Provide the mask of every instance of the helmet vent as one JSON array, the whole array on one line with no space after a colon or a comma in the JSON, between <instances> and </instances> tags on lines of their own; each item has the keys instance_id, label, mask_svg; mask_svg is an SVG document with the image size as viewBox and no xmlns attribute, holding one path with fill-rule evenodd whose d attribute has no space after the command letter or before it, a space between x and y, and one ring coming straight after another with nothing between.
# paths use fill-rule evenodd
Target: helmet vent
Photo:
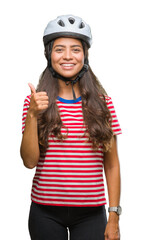
<instances>
[{"instance_id":1,"label":"helmet vent","mask_svg":"<svg viewBox=\"0 0 142 240\"><path fill-rule=\"evenodd\" d=\"M58 23L58 25L62 26L60 27L65 27L65 25L63 21L61 20L59 20Z\"/></svg>"},{"instance_id":2,"label":"helmet vent","mask_svg":"<svg viewBox=\"0 0 142 240\"><path fill-rule=\"evenodd\" d=\"M75 20L75 19L70 17L69 19L68 17L69 22L72 24L74 24Z\"/></svg>"},{"instance_id":3,"label":"helmet vent","mask_svg":"<svg viewBox=\"0 0 142 240\"><path fill-rule=\"evenodd\" d=\"M79 27L81 29L85 27L85 25L82 21Z\"/></svg>"}]
</instances>

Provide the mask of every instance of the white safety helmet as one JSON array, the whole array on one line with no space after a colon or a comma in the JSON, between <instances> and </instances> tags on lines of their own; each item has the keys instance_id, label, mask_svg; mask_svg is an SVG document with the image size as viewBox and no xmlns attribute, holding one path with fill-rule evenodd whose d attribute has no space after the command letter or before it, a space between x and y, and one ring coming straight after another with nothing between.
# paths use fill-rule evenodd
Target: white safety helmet
<instances>
[{"instance_id":1,"label":"white safety helmet","mask_svg":"<svg viewBox=\"0 0 142 240\"><path fill-rule=\"evenodd\" d=\"M71 15L63 15L58 17L54 20L50 21L44 31L43 40L45 46L52 40L53 40L59 37L71 37L83 40L87 43L88 47L90 47L92 42L92 39L91 30L88 24L79 17Z\"/></svg>"}]
</instances>

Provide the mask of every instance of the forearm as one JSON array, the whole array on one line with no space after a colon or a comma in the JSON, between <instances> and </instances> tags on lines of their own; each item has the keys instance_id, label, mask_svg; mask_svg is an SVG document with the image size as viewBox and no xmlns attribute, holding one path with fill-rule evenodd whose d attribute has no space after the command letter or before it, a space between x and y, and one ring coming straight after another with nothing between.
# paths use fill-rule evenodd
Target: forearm
<instances>
[{"instance_id":1,"label":"forearm","mask_svg":"<svg viewBox=\"0 0 142 240\"><path fill-rule=\"evenodd\" d=\"M104 168L106 179L108 192L109 202L109 207L116 207L119 205L120 201L120 165L117 150L117 139L115 135L112 142L112 146L110 150L104 154ZM110 212L108 221L109 220L114 217L117 219L118 219L118 215L116 213L112 212Z\"/></svg>"},{"instance_id":2,"label":"forearm","mask_svg":"<svg viewBox=\"0 0 142 240\"><path fill-rule=\"evenodd\" d=\"M39 158L40 154L38 140L37 123L37 117L36 117L29 111L28 111L25 124L25 129L23 135L20 152L21 152L21 156L23 160L24 164L27 168L33 168L37 165Z\"/></svg>"},{"instance_id":3,"label":"forearm","mask_svg":"<svg viewBox=\"0 0 142 240\"><path fill-rule=\"evenodd\" d=\"M111 168L109 168L105 169L105 173L106 177L108 192L109 202L109 206L111 207L115 207L119 205L120 201L120 170L119 161L116 166L114 166ZM114 219L118 220L119 218L117 214L113 212L110 212L109 215L108 221L112 220L113 219Z\"/></svg>"}]
</instances>

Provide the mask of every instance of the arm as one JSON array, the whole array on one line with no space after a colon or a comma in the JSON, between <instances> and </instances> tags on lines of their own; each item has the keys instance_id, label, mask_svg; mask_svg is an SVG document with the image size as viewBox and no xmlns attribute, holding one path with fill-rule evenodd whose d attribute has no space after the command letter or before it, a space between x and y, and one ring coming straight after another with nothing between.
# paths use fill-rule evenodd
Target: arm
<instances>
[{"instance_id":1,"label":"arm","mask_svg":"<svg viewBox=\"0 0 142 240\"><path fill-rule=\"evenodd\" d=\"M21 146L20 150L21 156L23 160L24 165L28 168L34 168L37 164L39 159L40 153L38 139L37 119L38 115L40 111L46 109L48 106L48 97L46 93L47 92L42 92L36 93L35 89L30 83L29 85L31 89L31 98L29 110L28 110L25 124L25 128L22 139Z\"/></svg>"},{"instance_id":2,"label":"arm","mask_svg":"<svg viewBox=\"0 0 142 240\"><path fill-rule=\"evenodd\" d=\"M105 153L104 160L104 168L106 179L108 191L109 201L109 206L112 207L118 206L120 201L120 168L117 150L117 147L116 136L114 136L112 145L111 150ZM108 223L106 227L105 235L105 239L107 240L112 239L120 239L119 234L119 216L114 212L110 212L109 214Z\"/></svg>"},{"instance_id":3,"label":"arm","mask_svg":"<svg viewBox=\"0 0 142 240\"><path fill-rule=\"evenodd\" d=\"M20 150L21 156L23 160L24 165L28 168L33 168L37 165L39 158L40 153L39 148L38 140L37 127L37 117L35 117L31 112L29 108L27 115L25 124L25 128L22 139L21 146Z\"/></svg>"}]
</instances>

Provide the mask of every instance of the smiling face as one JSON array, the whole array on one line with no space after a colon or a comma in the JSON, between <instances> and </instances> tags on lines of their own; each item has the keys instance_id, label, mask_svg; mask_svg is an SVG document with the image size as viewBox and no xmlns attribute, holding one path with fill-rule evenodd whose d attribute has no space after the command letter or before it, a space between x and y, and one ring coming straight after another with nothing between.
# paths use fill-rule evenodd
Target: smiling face
<instances>
[{"instance_id":1,"label":"smiling face","mask_svg":"<svg viewBox=\"0 0 142 240\"><path fill-rule=\"evenodd\" d=\"M82 68L84 64L84 54L83 47L81 41L78 40L73 38L59 38L54 41L54 42L51 55L51 63L54 70L59 74L64 77L74 79L78 74Z\"/></svg>"}]
</instances>

